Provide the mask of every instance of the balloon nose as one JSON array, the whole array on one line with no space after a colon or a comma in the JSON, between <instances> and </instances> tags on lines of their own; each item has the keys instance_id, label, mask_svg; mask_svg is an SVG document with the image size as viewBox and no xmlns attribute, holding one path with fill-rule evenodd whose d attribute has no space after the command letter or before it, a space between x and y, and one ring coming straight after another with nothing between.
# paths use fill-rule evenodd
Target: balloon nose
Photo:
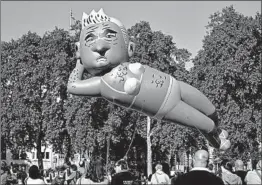
<instances>
[{"instance_id":1,"label":"balloon nose","mask_svg":"<svg viewBox=\"0 0 262 185\"><path fill-rule=\"evenodd\" d=\"M95 52L99 53L101 56L104 56L106 52L110 49L110 45L104 41L102 40L98 40L93 46L92 50Z\"/></svg>"}]
</instances>

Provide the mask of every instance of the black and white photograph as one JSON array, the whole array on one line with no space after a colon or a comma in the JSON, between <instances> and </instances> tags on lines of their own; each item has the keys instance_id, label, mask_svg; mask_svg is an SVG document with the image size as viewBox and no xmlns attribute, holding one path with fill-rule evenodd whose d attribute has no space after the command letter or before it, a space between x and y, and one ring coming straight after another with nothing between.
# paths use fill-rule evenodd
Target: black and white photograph
<instances>
[{"instance_id":1,"label":"black and white photograph","mask_svg":"<svg viewBox=\"0 0 262 185\"><path fill-rule=\"evenodd\" d=\"M261 1L24 1L5 1L1 3L1 185L87 185L91 184L110 185L159 185L257 185L261 184L262 149L261 132L262 92L262 52Z\"/></svg>"}]
</instances>

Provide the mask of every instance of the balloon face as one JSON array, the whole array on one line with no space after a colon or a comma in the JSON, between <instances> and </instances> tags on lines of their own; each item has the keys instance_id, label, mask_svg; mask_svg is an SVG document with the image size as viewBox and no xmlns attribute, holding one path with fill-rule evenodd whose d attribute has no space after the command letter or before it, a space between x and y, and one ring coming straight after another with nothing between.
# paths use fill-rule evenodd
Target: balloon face
<instances>
[{"instance_id":1,"label":"balloon face","mask_svg":"<svg viewBox=\"0 0 262 185\"><path fill-rule=\"evenodd\" d=\"M121 29L115 23L109 22L102 22L104 23L93 24L86 27L82 30L80 37L80 52L81 60L86 70L90 73L94 75L98 74L109 69L111 69L121 63L128 61L128 53L127 46L124 39Z\"/></svg>"}]
</instances>

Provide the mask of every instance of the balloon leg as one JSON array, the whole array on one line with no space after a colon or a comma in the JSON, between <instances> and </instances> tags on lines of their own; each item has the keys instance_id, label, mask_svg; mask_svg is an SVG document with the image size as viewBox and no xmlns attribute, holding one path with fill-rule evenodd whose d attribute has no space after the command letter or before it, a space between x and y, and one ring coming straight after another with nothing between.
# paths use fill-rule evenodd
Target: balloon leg
<instances>
[{"instance_id":1,"label":"balloon leg","mask_svg":"<svg viewBox=\"0 0 262 185\"><path fill-rule=\"evenodd\" d=\"M215 126L214 122L208 117L196 109L186 103L182 101L180 101L170 112L165 115L164 120L165 120L191 127L196 128L201 131L205 133L208 133L214 130Z\"/></svg>"},{"instance_id":2,"label":"balloon leg","mask_svg":"<svg viewBox=\"0 0 262 185\"><path fill-rule=\"evenodd\" d=\"M215 107L205 95L201 92L192 86L181 81L178 81L179 84L181 89L181 98L184 102L198 110L207 116L212 115L216 112Z\"/></svg>"},{"instance_id":3,"label":"balloon leg","mask_svg":"<svg viewBox=\"0 0 262 185\"><path fill-rule=\"evenodd\" d=\"M183 125L197 129L200 133L204 135L205 137L213 147L218 148L220 147L221 141L219 135L220 128L218 130L213 120L196 109L186 103L182 101L180 101L169 113L165 115L164 120L165 120Z\"/></svg>"}]
</instances>

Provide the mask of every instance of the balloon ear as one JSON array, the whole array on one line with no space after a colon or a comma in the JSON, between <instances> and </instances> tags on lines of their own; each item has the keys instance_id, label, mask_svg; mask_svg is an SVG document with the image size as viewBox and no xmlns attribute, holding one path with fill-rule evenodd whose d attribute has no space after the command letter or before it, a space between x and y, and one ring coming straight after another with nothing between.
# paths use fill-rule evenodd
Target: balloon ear
<instances>
[{"instance_id":1,"label":"balloon ear","mask_svg":"<svg viewBox=\"0 0 262 185\"><path fill-rule=\"evenodd\" d=\"M80 59L80 42L76 42L75 45L75 49L76 53L75 54L77 59Z\"/></svg>"},{"instance_id":2,"label":"balloon ear","mask_svg":"<svg viewBox=\"0 0 262 185\"><path fill-rule=\"evenodd\" d=\"M128 53L129 57L133 56L135 49L135 43L131 42L129 42L128 47Z\"/></svg>"}]
</instances>

